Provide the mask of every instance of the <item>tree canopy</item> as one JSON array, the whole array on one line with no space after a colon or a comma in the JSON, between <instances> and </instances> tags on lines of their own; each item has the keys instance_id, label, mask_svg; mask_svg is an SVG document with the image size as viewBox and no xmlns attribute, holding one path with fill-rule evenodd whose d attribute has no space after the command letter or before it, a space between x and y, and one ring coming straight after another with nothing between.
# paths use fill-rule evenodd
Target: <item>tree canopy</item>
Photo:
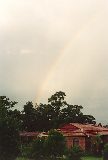
<instances>
[{"instance_id":1,"label":"tree canopy","mask_svg":"<svg viewBox=\"0 0 108 160\"><path fill-rule=\"evenodd\" d=\"M38 105L33 106L33 103L31 102L27 102L25 106L24 104L24 108L22 112L23 130L30 131L47 131L51 129L58 128L61 124L68 123L95 123L95 118L91 115L87 115L83 114L82 109L84 108L80 105L76 105L68 104L65 100L66 95L64 92L60 91L58 92L57 92L49 98L48 97L48 102L47 104L43 104L41 103Z\"/></svg>"},{"instance_id":2,"label":"tree canopy","mask_svg":"<svg viewBox=\"0 0 108 160\"><path fill-rule=\"evenodd\" d=\"M18 120L19 118L20 112L16 110L12 110L12 109L17 102L13 102L9 100L10 99L5 96L0 96L0 160L14 160L17 155L19 151L18 149L19 141L19 133L20 121Z\"/></svg>"}]
</instances>

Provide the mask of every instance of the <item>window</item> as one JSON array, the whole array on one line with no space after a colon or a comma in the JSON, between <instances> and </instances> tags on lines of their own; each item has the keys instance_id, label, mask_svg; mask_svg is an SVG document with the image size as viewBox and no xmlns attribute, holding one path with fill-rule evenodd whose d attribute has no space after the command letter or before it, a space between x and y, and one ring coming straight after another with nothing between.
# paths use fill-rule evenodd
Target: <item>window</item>
<instances>
[{"instance_id":1,"label":"window","mask_svg":"<svg viewBox=\"0 0 108 160\"><path fill-rule=\"evenodd\" d=\"M79 139L78 138L74 138L73 141L73 146L79 146Z\"/></svg>"}]
</instances>

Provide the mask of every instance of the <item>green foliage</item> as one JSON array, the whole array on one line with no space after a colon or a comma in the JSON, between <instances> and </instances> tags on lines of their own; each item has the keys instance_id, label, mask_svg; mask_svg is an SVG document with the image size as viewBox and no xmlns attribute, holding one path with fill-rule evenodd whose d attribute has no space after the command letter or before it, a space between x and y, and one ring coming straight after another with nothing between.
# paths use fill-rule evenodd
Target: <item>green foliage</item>
<instances>
[{"instance_id":1,"label":"green foliage","mask_svg":"<svg viewBox=\"0 0 108 160\"><path fill-rule=\"evenodd\" d=\"M16 116L15 118L15 113L17 113L17 109L16 111L13 110L12 112L11 108L17 103L15 102L13 102L9 100L10 99L4 96L0 96L0 160L14 160L17 155L18 155L19 149L18 150L19 144L19 120L18 122Z\"/></svg>"},{"instance_id":2,"label":"green foliage","mask_svg":"<svg viewBox=\"0 0 108 160\"><path fill-rule=\"evenodd\" d=\"M82 157L81 160L103 160L103 158L101 157L97 157L99 158L90 156L88 157Z\"/></svg>"},{"instance_id":3,"label":"green foliage","mask_svg":"<svg viewBox=\"0 0 108 160\"><path fill-rule=\"evenodd\" d=\"M41 160L45 158L45 139L43 138L37 138L36 141L35 139L31 145L31 149L32 147L31 151L31 155L33 159L37 160Z\"/></svg>"},{"instance_id":4,"label":"green foliage","mask_svg":"<svg viewBox=\"0 0 108 160\"><path fill-rule=\"evenodd\" d=\"M72 105L68 104L65 100L66 95L64 92L60 91L54 94L49 98L48 99L48 104L44 104L40 103L39 105L33 106L32 102L27 102L24 106L22 117L23 125L23 130L30 131L49 131L47 130L58 128L61 124L68 123L95 123L95 118L91 115L84 115L81 110L84 108L80 105Z\"/></svg>"},{"instance_id":5,"label":"green foliage","mask_svg":"<svg viewBox=\"0 0 108 160\"><path fill-rule=\"evenodd\" d=\"M22 119L23 123L22 126L22 130L29 131L34 131L36 128L35 127L37 123L36 111L33 106L33 103L31 102L27 102L24 106L24 108L22 112Z\"/></svg>"},{"instance_id":6,"label":"green foliage","mask_svg":"<svg viewBox=\"0 0 108 160\"><path fill-rule=\"evenodd\" d=\"M46 160L54 159L54 160L58 157L63 156L65 149L65 139L62 134L54 130L51 130L49 133L48 137L46 139L42 138L38 138L32 142L30 146L31 146L30 152L31 158L33 158L35 160L40 160L44 159L42 160L48 159Z\"/></svg>"},{"instance_id":7,"label":"green foliage","mask_svg":"<svg viewBox=\"0 0 108 160\"><path fill-rule=\"evenodd\" d=\"M31 151L32 149L30 144L25 144L27 145L21 145L20 150L20 155L23 157L27 158L31 158Z\"/></svg>"},{"instance_id":8,"label":"green foliage","mask_svg":"<svg viewBox=\"0 0 108 160\"><path fill-rule=\"evenodd\" d=\"M58 92L57 92L48 99L48 104L41 104L33 106L33 102L27 102L24 106L23 111L21 112L15 109L15 111L13 108L17 102L10 101L6 96L0 96L0 160L12 160L15 158L19 151L19 131L23 130L26 131L47 131L51 129L58 128L61 124L68 123L76 122L85 123L95 123L95 119L93 116L89 115L84 115L81 110L83 109L83 107L79 105L71 105L66 102L65 99L66 96L64 92L60 91ZM39 142L39 140L35 142L32 144L32 148L36 148L37 143L39 143L41 149L40 150L37 146L36 152L37 151L36 155L35 153L35 149L33 150L32 151L35 155L31 154L35 157L42 152L42 150L45 150L45 154L48 155L48 154L53 157L60 156L64 153L65 143L64 137L59 133L53 130L49 132L49 134L48 139L44 142ZM25 148L25 153L29 154L30 148Z\"/></svg>"},{"instance_id":9,"label":"green foliage","mask_svg":"<svg viewBox=\"0 0 108 160\"><path fill-rule=\"evenodd\" d=\"M104 145L104 149L103 160L108 160L108 143Z\"/></svg>"},{"instance_id":10,"label":"green foliage","mask_svg":"<svg viewBox=\"0 0 108 160\"><path fill-rule=\"evenodd\" d=\"M75 146L73 147L69 149L68 148L67 156L69 160L80 160L83 154L83 153L82 149L78 146Z\"/></svg>"},{"instance_id":11,"label":"green foliage","mask_svg":"<svg viewBox=\"0 0 108 160\"><path fill-rule=\"evenodd\" d=\"M98 156L102 156L103 144L103 143L102 139L100 135L95 135L97 136L92 137L91 141L92 147L92 151L93 155Z\"/></svg>"},{"instance_id":12,"label":"green foliage","mask_svg":"<svg viewBox=\"0 0 108 160\"><path fill-rule=\"evenodd\" d=\"M60 157L58 156L63 156L66 146L65 145L65 140L64 136L60 133L54 130L51 130L49 133L48 137L45 142L46 151L47 155L48 155L53 158Z\"/></svg>"},{"instance_id":13,"label":"green foliage","mask_svg":"<svg viewBox=\"0 0 108 160\"><path fill-rule=\"evenodd\" d=\"M19 157L15 160L30 160L30 159L23 157Z\"/></svg>"},{"instance_id":14,"label":"green foliage","mask_svg":"<svg viewBox=\"0 0 108 160\"><path fill-rule=\"evenodd\" d=\"M108 143L104 145L104 152L108 152Z\"/></svg>"}]
</instances>

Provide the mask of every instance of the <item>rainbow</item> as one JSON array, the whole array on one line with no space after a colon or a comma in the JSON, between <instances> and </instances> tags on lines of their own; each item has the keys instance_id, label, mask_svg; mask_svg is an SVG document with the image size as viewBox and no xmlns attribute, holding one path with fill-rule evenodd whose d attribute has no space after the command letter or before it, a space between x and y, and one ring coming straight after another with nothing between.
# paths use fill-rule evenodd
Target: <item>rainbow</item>
<instances>
[{"instance_id":1,"label":"rainbow","mask_svg":"<svg viewBox=\"0 0 108 160\"><path fill-rule=\"evenodd\" d=\"M51 80L51 79L53 76L55 72L57 67L62 59L65 55L66 54L67 54L69 49L73 47L77 42L83 33L88 27L89 25L93 23L96 18L97 14L93 15L90 19L89 17L88 21L83 24L80 28L81 29L79 29L75 32L73 36L63 47L59 52L58 55L54 61L51 67L50 68L48 73L45 78L43 83L40 88L37 96L35 99L36 102L38 103L40 99L44 94L45 90L48 86L48 85Z\"/></svg>"}]
</instances>

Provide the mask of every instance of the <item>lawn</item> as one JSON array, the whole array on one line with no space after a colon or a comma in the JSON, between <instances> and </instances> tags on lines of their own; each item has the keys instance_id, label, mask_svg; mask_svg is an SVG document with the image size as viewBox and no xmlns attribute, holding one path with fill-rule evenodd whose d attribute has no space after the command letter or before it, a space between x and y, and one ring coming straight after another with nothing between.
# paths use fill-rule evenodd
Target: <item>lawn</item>
<instances>
[{"instance_id":1,"label":"lawn","mask_svg":"<svg viewBox=\"0 0 108 160\"><path fill-rule=\"evenodd\" d=\"M20 157L15 160L30 160L27 158Z\"/></svg>"},{"instance_id":2,"label":"lawn","mask_svg":"<svg viewBox=\"0 0 108 160\"><path fill-rule=\"evenodd\" d=\"M83 157L82 160L103 160L103 158L90 157Z\"/></svg>"},{"instance_id":3,"label":"lawn","mask_svg":"<svg viewBox=\"0 0 108 160\"><path fill-rule=\"evenodd\" d=\"M103 160L103 158L99 158L88 156L90 157L83 157L82 160ZM15 160L28 160L30 159L22 158L18 158Z\"/></svg>"}]
</instances>

